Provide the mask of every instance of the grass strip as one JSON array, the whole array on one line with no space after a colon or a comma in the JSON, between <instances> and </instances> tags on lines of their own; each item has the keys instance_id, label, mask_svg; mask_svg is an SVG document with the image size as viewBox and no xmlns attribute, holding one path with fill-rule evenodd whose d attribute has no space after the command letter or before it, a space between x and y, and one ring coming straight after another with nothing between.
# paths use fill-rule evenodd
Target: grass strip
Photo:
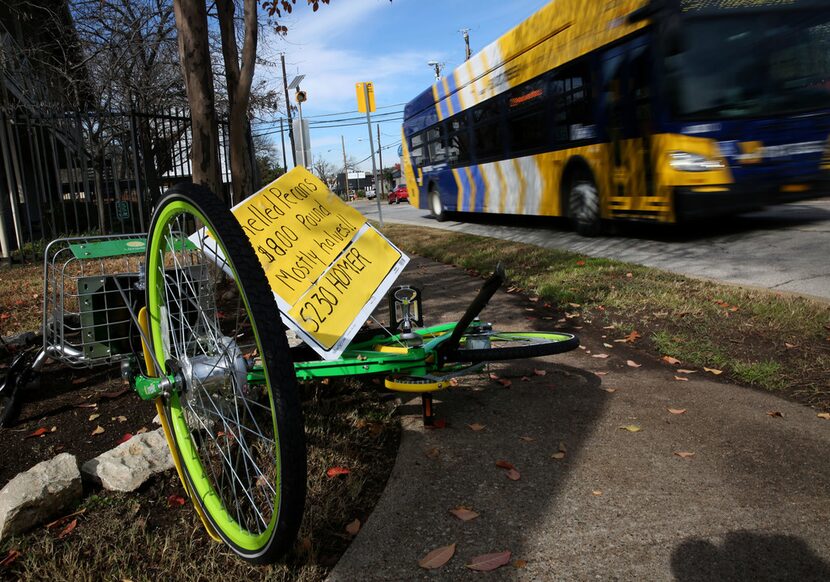
<instances>
[{"instance_id":1,"label":"grass strip","mask_svg":"<svg viewBox=\"0 0 830 582\"><path fill-rule=\"evenodd\" d=\"M644 338L637 343L659 356L669 355L682 361L684 367L697 366L720 370L733 381L773 391L811 405L830 408L830 304L789 294L715 283L628 263L473 235L390 223L383 232L399 246L408 252L480 273L490 273L499 262L505 266L511 284L569 313L579 312L584 322L591 321L596 328L611 325L626 333L636 330Z\"/></svg>"}]
</instances>

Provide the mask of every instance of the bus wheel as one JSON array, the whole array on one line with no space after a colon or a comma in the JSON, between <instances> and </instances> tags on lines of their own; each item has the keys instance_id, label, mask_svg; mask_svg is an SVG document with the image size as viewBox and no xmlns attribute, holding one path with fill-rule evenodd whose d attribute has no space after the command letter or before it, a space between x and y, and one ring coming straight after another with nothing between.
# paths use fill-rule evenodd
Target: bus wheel
<instances>
[{"instance_id":1,"label":"bus wheel","mask_svg":"<svg viewBox=\"0 0 830 582\"><path fill-rule=\"evenodd\" d=\"M598 188L590 177L578 176L573 181L570 189L568 215L575 231L580 235L590 237L599 235L602 229Z\"/></svg>"},{"instance_id":2,"label":"bus wheel","mask_svg":"<svg viewBox=\"0 0 830 582\"><path fill-rule=\"evenodd\" d=\"M446 220L447 214L443 206L439 193L435 190L431 190L428 196L429 208L432 214L436 219L437 221L442 222Z\"/></svg>"}]
</instances>

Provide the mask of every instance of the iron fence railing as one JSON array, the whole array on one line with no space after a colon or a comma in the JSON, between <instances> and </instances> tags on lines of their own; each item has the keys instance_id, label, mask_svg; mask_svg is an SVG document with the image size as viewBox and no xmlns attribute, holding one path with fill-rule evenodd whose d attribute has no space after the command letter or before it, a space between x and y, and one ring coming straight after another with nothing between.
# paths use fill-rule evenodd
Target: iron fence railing
<instances>
[{"instance_id":1,"label":"iron fence railing","mask_svg":"<svg viewBox=\"0 0 830 582\"><path fill-rule=\"evenodd\" d=\"M36 114L22 107L14 112L0 111L0 220L2 259L14 254L30 260L38 256L40 243L64 235L88 233L111 234L144 231L147 227L152 206L167 188L191 177L190 153L192 140L189 114L181 109L155 113L144 112ZM229 143L226 122L220 122L220 171L226 190L230 182Z\"/></svg>"}]
</instances>

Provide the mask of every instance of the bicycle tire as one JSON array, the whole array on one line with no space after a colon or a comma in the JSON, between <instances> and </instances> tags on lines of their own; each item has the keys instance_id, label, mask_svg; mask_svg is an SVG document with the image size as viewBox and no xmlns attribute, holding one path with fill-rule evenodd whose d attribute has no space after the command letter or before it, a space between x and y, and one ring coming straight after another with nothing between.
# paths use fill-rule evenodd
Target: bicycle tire
<instances>
[{"instance_id":1,"label":"bicycle tire","mask_svg":"<svg viewBox=\"0 0 830 582\"><path fill-rule=\"evenodd\" d=\"M485 334L491 345L486 348L463 348L469 339L483 337L479 335L466 335L462 336L459 348L445 354L444 359L448 362L478 362L497 361L545 356L562 353L573 350L579 346L579 339L572 334L557 332L494 332Z\"/></svg>"},{"instance_id":2,"label":"bicycle tire","mask_svg":"<svg viewBox=\"0 0 830 582\"><path fill-rule=\"evenodd\" d=\"M281 320L261 265L236 219L208 188L191 184L179 184L170 189L154 211L148 237L146 290L150 332L155 353L165 375L177 374L177 380L164 401L164 410L189 488L216 533L239 557L256 564L273 562L292 546L301 523L306 493L306 457L302 415L292 363ZM255 358L261 361L264 383L249 382L247 374ZM225 260L211 260L209 246L216 243ZM200 237L186 241L203 226L211 237Z\"/></svg>"}]
</instances>

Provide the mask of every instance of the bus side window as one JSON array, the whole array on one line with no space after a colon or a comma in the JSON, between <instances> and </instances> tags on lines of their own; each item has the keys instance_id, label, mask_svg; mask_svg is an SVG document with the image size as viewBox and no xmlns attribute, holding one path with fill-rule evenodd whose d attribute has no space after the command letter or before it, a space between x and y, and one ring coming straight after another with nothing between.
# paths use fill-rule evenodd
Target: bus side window
<instances>
[{"instance_id":1,"label":"bus side window","mask_svg":"<svg viewBox=\"0 0 830 582\"><path fill-rule=\"evenodd\" d=\"M474 128L474 140L476 151L476 158L479 163L483 159L498 157L503 153L504 141L500 125L500 97L494 97L475 107L472 112Z\"/></svg>"},{"instance_id":2,"label":"bus side window","mask_svg":"<svg viewBox=\"0 0 830 582\"><path fill-rule=\"evenodd\" d=\"M410 142L410 153L413 165L419 167L423 165L424 161L423 133L418 133L420 134L413 135Z\"/></svg>"},{"instance_id":3,"label":"bus side window","mask_svg":"<svg viewBox=\"0 0 830 582\"><path fill-rule=\"evenodd\" d=\"M464 111L461 114L449 120L448 128L451 156L454 154L455 158L455 163L463 165L469 163L471 159L470 144L468 132L468 126Z\"/></svg>"},{"instance_id":4,"label":"bus side window","mask_svg":"<svg viewBox=\"0 0 830 582\"><path fill-rule=\"evenodd\" d=\"M510 150L515 153L538 149L548 144L548 109L547 88L543 80L527 83L511 91L508 95L508 120L510 131Z\"/></svg>"},{"instance_id":5,"label":"bus side window","mask_svg":"<svg viewBox=\"0 0 830 582\"><path fill-rule=\"evenodd\" d=\"M447 162L447 157L445 148L441 138L439 127L435 126L426 131L427 148L430 164L437 164Z\"/></svg>"},{"instance_id":6,"label":"bus side window","mask_svg":"<svg viewBox=\"0 0 830 582\"><path fill-rule=\"evenodd\" d=\"M584 60L568 67L557 73L551 83L551 87L554 94L554 130L555 138L558 143L596 138L595 120L592 109L590 68L587 61Z\"/></svg>"}]
</instances>

